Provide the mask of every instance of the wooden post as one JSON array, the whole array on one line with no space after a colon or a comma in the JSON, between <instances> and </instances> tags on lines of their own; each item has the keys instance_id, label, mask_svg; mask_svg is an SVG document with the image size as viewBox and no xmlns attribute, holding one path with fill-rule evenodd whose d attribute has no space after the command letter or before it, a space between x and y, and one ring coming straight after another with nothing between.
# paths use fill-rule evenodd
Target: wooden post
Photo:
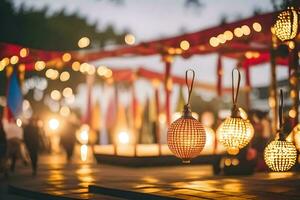
<instances>
[{"instance_id":1,"label":"wooden post","mask_svg":"<svg viewBox=\"0 0 300 200\"><path fill-rule=\"evenodd\" d=\"M136 125L137 111L136 99L134 83L132 83L131 91L132 93L132 116L133 120L132 129L134 137L134 155L136 158L137 154L137 150L138 138L138 134Z\"/></svg>"},{"instance_id":2,"label":"wooden post","mask_svg":"<svg viewBox=\"0 0 300 200\"><path fill-rule=\"evenodd\" d=\"M166 98L165 107L166 120L167 126L169 126L171 122L171 109L170 105L171 97L170 98L172 88L172 84L171 69L172 57L168 55L167 55L163 57L163 60L165 64L165 80L164 84L165 88L165 94Z\"/></svg>"},{"instance_id":3,"label":"wooden post","mask_svg":"<svg viewBox=\"0 0 300 200\"><path fill-rule=\"evenodd\" d=\"M298 110L299 104L299 64L298 45L296 41L295 40L295 45L294 49L291 49L289 56L289 66L290 72L289 76L290 90L290 96L292 100L292 105L291 110L296 111L289 116L292 118L293 118L292 123L293 126L297 125L299 122L299 108Z\"/></svg>"},{"instance_id":4,"label":"wooden post","mask_svg":"<svg viewBox=\"0 0 300 200\"><path fill-rule=\"evenodd\" d=\"M278 104L277 95L277 87L276 74L276 70L275 49L272 48L270 52L270 56L271 72L271 79L270 90L269 101L269 105L271 109L272 115L273 113L273 118L272 123L273 121L272 128L272 132L275 133L276 133L278 126L278 112L277 108Z\"/></svg>"},{"instance_id":5,"label":"wooden post","mask_svg":"<svg viewBox=\"0 0 300 200\"><path fill-rule=\"evenodd\" d=\"M159 96L159 92L158 87L154 86L155 88L155 101L156 109L155 113L156 115L156 134L157 140L159 151L159 156L163 155L162 154L161 145L161 139L160 126L159 119L160 107Z\"/></svg>"},{"instance_id":6,"label":"wooden post","mask_svg":"<svg viewBox=\"0 0 300 200\"><path fill-rule=\"evenodd\" d=\"M114 147L114 155L118 155L118 150L117 137L116 128L113 128L112 137L112 139ZM118 87L116 83L114 88L115 96L115 102L116 114L118 117L119 103Z\"/></svg>"}]
</instances>

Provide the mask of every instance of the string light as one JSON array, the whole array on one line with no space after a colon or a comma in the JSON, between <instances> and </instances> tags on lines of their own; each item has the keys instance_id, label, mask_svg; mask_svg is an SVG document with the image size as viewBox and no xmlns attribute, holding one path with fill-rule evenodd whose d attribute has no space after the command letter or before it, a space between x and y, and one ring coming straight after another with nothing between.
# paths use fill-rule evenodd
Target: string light
<instances>
[{"instance_id":1,"label":"string light","mask_svg":"<svg viewBox=\"0 0 300 200\"><path fill-rule=\"evenodd\" d=\"M83 48L88 47L90 43L90 39L87 37L82 37L78 42L78 46L79 48Z\"/></svg>"},{"instance_id":2,"label":"string light","mask_svg":"<svg viewBox=\"0 0 300 200\"><path fill-rule=\"evenodd\" d=\"M243 32L241 28L239 27L238 27L234 29L234 35L237 37L242 37L243 36Z\"/></svg>"},{"instance_id":3,"label":"string light","mask_svg":"<svg viewBox=\"0 0 300 200\"><path fill-rule=\"evenodd\" d=\"M186 40L184 40L180 42L180 48L183 50L188 50L190 47L190 43Z\"/></svg>"},{"instance_id":4,"label":"string light","mask_svg":"<svg viewBox=\"0 0 300 200\"><path fill-rule=\"evenodd\" d=\"M69 62L71 59L72 58L70 53L64 53L62 57L62 60L65 62Z\"/></svg>"},{"instance_id":5,"label":"string light","mask_svg":"<svg viewBox=\"0 0 300 200\"><path fill-rule=\"evenodd\" d=\"M53 90L50 95L52 99L57 101L61 99L61 93L57 90Z\"/></svg>"},{"instance_id":6,"label":"string light","mask_svg":"<svg viewBox=\"0 0 300 200\"><path fill-rule=\"evenodd\" d=\"M216 37L211 37L209 41L210 45L213 47L217 47L219 45L219 41L218 40Z\"/></svg>"},{"instance_id":7,"label":"string light","mask_svg":"<svg viewBox=\"0 0 300 200\"><path fill-rule=\"evenodd\" d=\"M183 163L189 163L191 159L199 155L205 146L206 136L205 130L203 125L197 120L193 116L190 107L190 98L193 86L195 74L193 70L186 70L186 82L189 92L187 104L184 106L184 110L182 116L170 125L167 134L167 140L168 146L174 155L182 159ZM190 71L194 74L192 80L190 87L188 84L188 72Z\"/></svg>"},{"instance_id":8,"label":"string light","mask_svg":"<svg viewBox=\"0 0 300 200\"><path fill-rule=\"evenodd\" d=\"M79 71L80 69L80 62L76 61L72 63L72 69L75 71Z\"/></svg>"},{"instance_id":9,"label":"string light","mask_svg":"<svg viewBox=\"0 0 300 200\"><path fill-rule=\"evenodd\" d=\"M60 115L64 116L65 117L69 116L70 114L70 108L66 106L62 106L60 110Z\"/></svg>"},{"instance_id":10,"label":"string light","mask_svg":"<svg viewBox=\"0 0 300 200\"><path fill-rule=\"evenodd\" d=\"M247 36L248 35L250 35L251 31L249 27L247 25L243 25L241 28L241 29L243 33L243 34Z\"/></svg>"},{"instance_id":11,"label":"string light","mask_svg":"<svg viewBox=\"0 0 300 200\"><path fill-rule=\"evenodd\" d=\"M73 92L71 88L70 87L66 87L63 91L63 93L62 91L63 96L67 98L73 95Z\"/></svg>"},{"instance_id":12,"label":"string light","mask_svg":"<svg viewBox=\"0 0 300 200\"><path fill-rule=\"evenodd\" d=\"M12 56L10 59L10 63L13 65L18 63L19 59L18 56Z\"/></svg>"},{"instance_id":13,"label":"string light","mask_svg":"<svg viewBox=\"0 0 300 200\"><path fill-rule=\"evenodd\" d=\"M225 39L229 41L233 39L233 33L230 31L228 30L224 32Z\"/></svg>"},{"instance_id":14,"label":"string light","mask_svg":"<svg viewBox=\"0 0 300 200\"><path fill-rule=\"evenodd\" d=\"M65 71L61 73L60 76L60 80L63 82L68 81L70 78L70 73L66 71Z\"/></svg>"},{"instance_id":15,"label":"string light","mask_svg":"<svg viewBox=\"0 0 300 200\"><path fill-rule=\"evenodd\" d=\"M254 22L252 26L253 29L257 32L261 32L262 28L263 27L259 24L261 23L255 22Z\"/></svg>"},{"instance_id":16,"label":"string light","mask_svg":"<svg viewBox=\"0 0 300 200\"><path fill-rule=\"evenodd\" d=\"M45 67L46 65L44 61L38 61L36 62L34 68L35 66L35 70L40 71L42 71Z\"/></svg>"},{"instance_id":17,"label":"string light","mask_svg":"<svg viewBox=\"0 0 300 200\"><path fill-rule=\"evenodd\" d=\"M124 38L124 40L127 45L131 45L135 44L135 36L132 34L126 34Z\"/></svg>"},{"instance_id":18,"label":"string light","mask_svg":"<svg viewBox=\"0 0 300 200\"><path fill-rule=\"evenodd\" d=\"M19 53L20 55L20 57L24 58L28 56L29 52L30 51L26 48L22 48Z\"/></svg>"}]
</instances>

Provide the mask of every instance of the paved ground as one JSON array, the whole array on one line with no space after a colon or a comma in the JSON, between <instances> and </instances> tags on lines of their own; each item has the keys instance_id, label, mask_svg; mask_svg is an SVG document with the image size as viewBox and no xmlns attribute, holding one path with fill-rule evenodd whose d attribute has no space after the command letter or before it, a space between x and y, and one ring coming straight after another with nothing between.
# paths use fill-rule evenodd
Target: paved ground
<instances>
[{"instance_id":1,"label":"paved ground","mask_svg":"<svg viewBox=\"0 0 300 200\"><path fill-rule=\"evenodd\" d=\"M175 197L181 199L220 199L224 200L228 199L232 200L239 199L270 199L274 200L279 199L300 199L300 173L261 173L246 177L213 176L211 166L190 166L168 167L142 168L129 168L112 166L90 163L75 162L71 164L65 164L62 157L56 156L47 157L43 156L40 162L38 175L32 178L30 168L18 165L18 170L7 179L1 177L0 182L0 199L31 199L7 193L7 186L11 185L17 188L25 189L25 191L35 191L47 194L68 197L75 199L122 199L117 197L88 193L88 185L95 185L107 188L114 188L164 196Z\"/></svg>"}]
</instances>

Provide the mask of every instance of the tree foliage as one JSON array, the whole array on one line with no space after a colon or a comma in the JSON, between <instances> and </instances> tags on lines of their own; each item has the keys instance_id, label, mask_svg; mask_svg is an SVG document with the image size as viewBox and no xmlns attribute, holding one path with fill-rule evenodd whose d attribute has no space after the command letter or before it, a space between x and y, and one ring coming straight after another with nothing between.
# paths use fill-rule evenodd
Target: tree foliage
<instances>
[{"instance_id":1,"label":"tree foliage","mask_svg":"<svg viewBox=\"0 0 300 200\"><path fill-rule=\"evenodd\" d=\"M79 16L75 13L67 16L63 10L50 16L46 16L47 8L37 11L31 10L26 10L23 4L18 11L14 10L12 3L7 0L0 0L0 24L1 28L0 41L18 44L34 48L53 50L76 50L78 41L81 37L86 36L90 38L95 48L103 48L108 42L111 44L122 44L125 33L117 33L111 24L102 30L98 30L95 24L89 24L86 19Z\"/></svg>"}]
</instances>

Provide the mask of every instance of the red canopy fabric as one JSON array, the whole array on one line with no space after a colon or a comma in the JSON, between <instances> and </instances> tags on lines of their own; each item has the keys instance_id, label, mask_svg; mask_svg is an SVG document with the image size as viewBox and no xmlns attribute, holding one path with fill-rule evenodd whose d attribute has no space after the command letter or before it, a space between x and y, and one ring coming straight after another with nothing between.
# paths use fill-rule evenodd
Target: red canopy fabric
<instances>
[{"instance_id":1,"label":"red canopy fabric","mask_svg":"<svg viewBox=\"0 0 300 200\"><path fill-rule=\"evenodd\" d=\"M157 54L162 55L170 54L170 49L177 49L181 50L178 55L187 58L193 55L200 55L212 53L218 53L219 55L226 56L237 59L243 62L242 64L247 67L269 61L269 52L271 45L271 41L272 35L270 29L274 21L274 18L278 13L266 13L268 14L257 15L249 18L226 24L224 24L204 30L192 33L184 34L179 36L145 42L132 46L119 47L113 50L105 51L88 51L90 50L68 52L72 55L72 61L89 62L110 57L133 56L144 56ZM22 58L20 56L20 63L24 63L26 66L26 70L33 70L34 63L39 60L53 63L58 65L62 64L61 57L66 52L54 51L48 51L33 49L29 49L29 56ZM250 28L250 34L239 37L234 36L232 40L226 42L215 47L211 46L209 41L211 37L216 37L226 31L230 31L234 33L235 28L239 28L246 25ZM20 50L25 47L13 44L0 43L0 58L9 57L15 55L19 55ZM181 40L189 41L190 47L187 51L179 49ZM257 52L260 56L253 58L246 58L244 53L248 51ZM260 32L255 31L253 27L253 23L259 23L262 28ZM287 59L278 59L279 64L287 64Z\"/></svg>"},{"instance_id":2,"label":"red canopy fabric","mask_svg":"<svg viewBox=\"0 0 300 200\"><path fill-rule=\"evenodd\" d=\"M240 20L236 22L221 25L197 32L185 34L179 36L146 42L144 42L134 46L127 46L108 51L102 51L89 53L84 55L84 60L89 61L111 57L116 57L132 55L136 56L138 55L142 56L158 54L167 54L169 48L180 48L180 41L187 40L191 47L187 50L182 52L181 55L186 58L198 54L221 53L219 54L238 53L249 51L268 52L271 46L271 33L270 29L273 23L273 18L277 13L268 13L266 14L259 15L246 19ZM230 41L224 43L216 47L212 47L209 43L210 37L217 37L218 35L223 33L227 30L234 32L234 28L241 27L246 24L251 29L251 33L247 36L235 37ZM259 23L263 29L259 32L256 32L252 27L254 23Z\"/></svg>"}]
</instances>

